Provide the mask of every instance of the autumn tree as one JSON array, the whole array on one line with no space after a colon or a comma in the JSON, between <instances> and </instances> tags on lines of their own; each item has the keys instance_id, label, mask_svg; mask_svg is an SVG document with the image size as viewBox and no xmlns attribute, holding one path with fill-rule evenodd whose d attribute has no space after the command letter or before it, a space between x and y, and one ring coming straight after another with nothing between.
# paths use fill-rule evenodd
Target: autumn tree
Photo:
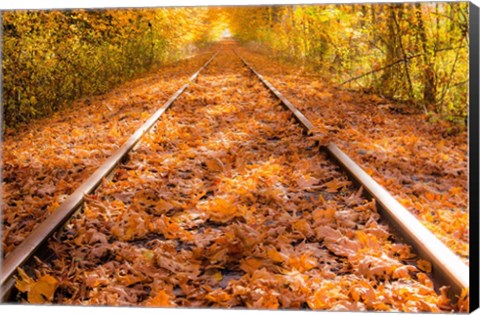
<instances>
[{"instance_id":1,"label":"autumn tree","mask_svg":"<svg viewBox=\"0 0 480 315\"><path fill-rule=\"evenodd\" d=\"M444 115L447 119L463 118L467 115L468 39L468 3L452 3L378 4L306 5L263 7L242 7L228 10L231 30L239 40L253 48L260 48L283 60L297 62L310 71L318 71L333 82L345 86L374 92L392 99L408 101L413 108L430 113L434 112Z\"/></svg>"},{"instance_id":2,"label":"autumn tree","mask_svg":"<svg viewBox=\"0 0 480 315\"><path fill-rule=\"evenodd\" d=\"M94 10L8 11L3 14L3 60L2 64L4 77L3 93L4 103L4 118L7 125L12 126L30 119L47 115L67 105L79 97L102 93L123 81L157 66L177 59L192 53L194 49L219 38L219 19L212 17L208 8L159 8L157 9L118 9Z\"/></svg>"}]
</instances>

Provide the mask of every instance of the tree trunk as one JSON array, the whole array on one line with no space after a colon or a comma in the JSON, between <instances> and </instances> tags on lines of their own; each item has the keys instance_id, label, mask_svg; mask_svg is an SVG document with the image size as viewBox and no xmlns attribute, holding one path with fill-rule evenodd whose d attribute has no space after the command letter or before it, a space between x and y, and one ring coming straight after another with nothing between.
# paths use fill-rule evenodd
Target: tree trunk
<instances>
[{"instance_id":1,"label":"tree trunk","mask_svg":"<svg viewBox=\"0 0 480 315\"><path fill-rule=\"evenodd\" d=\"M392 64L397 60L401 59L401 55L400 46L398 40L398 35L396 31L395 14L395 8L396 4L390 4L386 6L386 10L385 14L387 17L386 23L387 31L387 35L384 41L386 48L386 59L384 64ZM393 96L396 91L396 84L391 84L396 81L396 76L400 70L395 66L386 69L380 79L381 84L380 85L386 95Z\"/></svg>"},{"instance_id":2,"label":"tree trunk","mask_svg":"<svg viewBox=\"0 0 480 315\"><path fill-rule=\"evenodd\" d=\"M437 111L436 104L436 84L434 68L432 59L430 56L430 51L428 46L428 42L426 33L422 18L421 3L415 3L416 10L417 28L418 35L421 40L422 47L424 55L423 56L424 69L423 80L424 85L423 94L423 100L426 106L428 111Z\"/></svg>"}]
</instances>

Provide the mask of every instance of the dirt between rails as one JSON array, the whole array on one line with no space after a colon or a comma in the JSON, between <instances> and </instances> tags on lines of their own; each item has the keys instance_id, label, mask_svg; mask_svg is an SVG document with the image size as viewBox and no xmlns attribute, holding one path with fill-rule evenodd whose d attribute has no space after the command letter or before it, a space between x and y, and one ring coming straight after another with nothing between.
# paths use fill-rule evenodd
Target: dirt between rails
<instances>
[{"instance_id":1,"label":"dirt between rails","mask_svg":"<svg viewBox=\"0 0 480 315\"><path fill-rule=\"evenodd\" d=\"M60 304L204 307L226 307L339 310L373 310L419 312L434 312L463 309L469 299L463 299L461 305L450 305L444 293L436 294L429 276L430 263L415 258L407 245L394 242L388 227L381 224L374 203L364 200L345 175L314 146L314 141L304 136L300 127L231 51L227 46L161 119L155 132L148 134L126 163L116 171L111 182L106 182L92 195L88 196L84 212L74 217L68 226L48 243L55 259L37 263L34 280L23 273L16 285L21 289L20 300L26 302L51 302ZM48 288L40 296L34 287Z\"/></svg>"},{"instance_id":2,"label":"dirt between rails","mask_svg":"<svg viewBox=\"0 0 480 315\"><path fill-rule=\"evenodd\" d=\"M387 190L468 265L469 261L468 166L468 136L465 129L444 121L430 121L427 115L414 113L406 106L378 96L342 90L318 76L313 76L298 67L278 63L270 56L240 48L236 50L258 71L262 74L313 123L318 133L324 136L323 142L333 141L380 184Z\"/></svg>"},{"instance_id":3,"label":"dirt between rails","mask_svg":"<svg viewBox=\"0 0 480 315\"><path fill-rule=\"evenodd\" d=\"M118 148L127 140L129 136L177 90L185 83L187 79L211 57L212 51L161 68L157 71L138 79L125 83L106 94L77 101L72 108L57 112L51 117L31 122L28 126L14 130L7 130L3 137L2 150L2 242L3 256L12 251L38 224L42 222L85 180Z\"/></svg>"}]
</instances>

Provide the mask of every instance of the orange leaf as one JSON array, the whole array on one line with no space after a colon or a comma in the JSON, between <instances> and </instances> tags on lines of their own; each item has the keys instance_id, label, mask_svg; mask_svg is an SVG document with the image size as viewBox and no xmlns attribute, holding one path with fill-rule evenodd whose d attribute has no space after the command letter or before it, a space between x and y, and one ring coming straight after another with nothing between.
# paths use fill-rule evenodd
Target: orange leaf
<instances>
[{"instance_id":1,"label":"orange leaf","mask_svg":"<svg viewBox=\"0 0 480 315\"><path fill-rule=\"evenodd\" d=\"M306 189L310 188L314 185L318 183L319 180L317 178L306 175L307 176L302 176L296 180L296 181L298 185L301 189Z\"/></svg>"},{"instance_id":2,"label":"orange leaf","mask_svg":"<svg viewBox=\"0 0 480 315\"><path fill-rule=\"evenodd\" d=\"M418 268L423 271L429 273L431 273L432 269L432 267L431 263L425 260L419 259L417 262Z\"/></svg>"},{"instance_id":3,"label":"orange leaf","mask_svg":"<svg viewBox=\"0 0 480 315\"><path fill-rule=\"evenodd\" d=\"M164 200L159 200L156 204L155 206L156 214L161 214L166 212L173 208L174 206L170 203Z\"/></svg>"},{"instance_id":4,"label":"orange leaf","mask_svg":"<svg viewBox=\"0 0 480 315\"><path fill-rule=\"evenodd\" d=\"M224 199L225 198L215 197L209 204L208 208L205 209L209 216L211 220L223 223L227 222L232 219L236 216L240 214L237 207L234 203L234 199L230 198Z\"/></svg>"},{"instance_id":5,"label":"orange leaf","mask_svg":"<svg viewBox=\"0 0 480 315\"><path fill-rule=\"evenodd\" d=\"M228 302L231 298L231 296L227 293L224 291L217 290L219 291L214 291L206 295L205 298L213 302L218 303L224 303Z\"/></svg>"},{"instance_id":6,"label":"orange leaf","mask_svg":"<svg viewBox=\"0 0 480 315\"><path fill-rule=\"evenodd\" d=\"M54 295L58 282L55 278L49 275L46 275L39 278L37 282L31 287L28 293L28 300L30 303L37 304L49 303L52 302Z\"/></svg>"},{"instance_id":7,"label":"orange leaf","mask_svg":"<svg viewBox=\"0 0 480 315\"><path fill-rule=\"evenodd\" d=\"M174 305L171 300L172 298L170 295L163 290L160 290L156 295L156 296L148 300L146 303L147 306L154 306L169 307Z\"/></svg>"},{"instance_id":8,"label":"orange leaf","mask_svg":"<svg viewBox=\"0 0 480 315\"><path fill-rule=\"evenodd\" d=\"M27 275L23 269L19 268L18 269L18 273L21 279L16 278L16 288L21 292L28 292L31 288L35 282L34 280Z\"/></svg>"},{"instance_id":9,"label":"orange leaf","mask_svg":"<svg viewBox=\"0 0 480 315\"><path fill-rule=\"evenodd\" d=\"M325 209L319 209L315 210L312 214L314 221L317 222L324 219L329 219L329 220L334 218L336 212L334 208L329 208Z\"/></svg>"},{"instance_id":10,"label":"orange leaf","mask_svg":"<svg viewBox=\"0 0 480 315\"><path fill-rule=\"evenodd\" d=\"M275 262L283 262L284 260L283 256L274 248L270 248L272 249L268 249L267 252L268 257L274 261Z\"/></svg>"},{"instance_id":11,"label":"orange leaf","mask_svg":"<svg viewBox=\"0 0 480 315\"><path fill-rule=\"evenodd\" d=\"M308 222L304 219L299 219L292 224L292 227L297 231L301 233L306 238L313 234L310 226Z\"/></svg>"},{"instance_id":12,"label":"orange leaf","mask_svg":"<svg viewBox=\"0 0 480 315\"><path fill-rule=\"evenodd\" d=\"M248 273L252 273L259 269L263 264L264 263L260 260L255 258L250 258L243 260L240 265L240 268L244 271Z\"/></svg>"},{"instance_id":13,"label":"orange leaf","mask_svg":"<svg viewBox=\"0 0 480 315\"><path fill-rule=\"evenodd\" d=\"M127 275L125 276L117 276L117 278L119 281L121 283L126 286L129 286L136 283L141 282L145 280L145 278L137 276L131 275Z\"/></svg>"},{"instance_id":14,"label":"orange leaf","mask_svg":"<svg viewBox=\"0 0 480 315\"><path fill-rule=\"evenodd\" d=\"M206 161L205 162L205 163L210 171L221 172L225 170L224 164L218 159L216 158L211 158Z\"/></svg>"},{"instance_id":15,"label":"orange leaf","mask_svg":"<svg viewBox=\"0 0 480 315\"><path fill-rule=\"evenodd\" d=\"M293 268L301 272L307 271L317 266L317 260L313 257L312 257L308 254L303 254L298 257L291 257L288 262L292 268Z\"/></svg>"},{"instance_id":16,"label":"orange leaf","mask_svg":"<svg viewBox=\"0 0 480 315\"><path fill-rule=\"evenodd\" d=\"M325 184L326 188L327 187L326 191L329 192L335 193L336 192L341 188L351 183L347 181L340 181L337 179L335 179Z\"/></svg>"}]
</instances>

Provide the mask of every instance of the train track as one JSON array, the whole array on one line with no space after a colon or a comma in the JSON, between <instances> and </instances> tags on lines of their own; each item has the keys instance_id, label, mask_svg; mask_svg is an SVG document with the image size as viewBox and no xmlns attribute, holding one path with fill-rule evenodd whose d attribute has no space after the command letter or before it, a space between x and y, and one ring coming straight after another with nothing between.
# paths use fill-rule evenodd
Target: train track
<instances>
[{"instance_id":1,"label":"train track","mask_svg":"<svg viewBox=\"0 0 480 315\"><path fill-rule=\"evenodd\" d=\"M81 210L87 202L88 207L93 207L97 204L96 197L90 197L98 189L108 191L109 184L101 185L107 178L114 179L123 178L134 166L128 166L128 160L133 161L135 156L147 159L144 155L134 153L137 149L148 153L145 148L154 146L159 140L151 135L161 116L186 91L191 83L187 83L179 90L139 129L135 132L129 140L116 152L44 222L30 234L28 238L6 257L2 266L2 293L3 301L14 301L17 295L15 287L15 278L18 268L29 269L25 266L35 264L31 257L40 256L42 252L48 252L45 245L53 234L58 247L61 242L62 236L56 235L57 230L60 235L62 228L69 230L64 226L68 221L70 226L79 220L71 217L82 217ZM368 198L375 201L376 207L384 220L392 227L399 239L411 245L419 256L431 262L433 267L431 275L434 280L436 290L445 285L450 287L449 296L454 302L461 294L462 290L468 289L469 283L468 277L469 273L468 267L402 206L384 189L379 185L334 144L330 143L326 146L320 148L320 152L316 152L308 145L300 146L294 149L306 151L299 156L323 165L322 155L330 156L358 186L363 187L360 191ZM142 247L146 244L151 247L150 243L161 234L168 240L172 238L184 239L177 245L181 248L177 252L182 253L182 247L191 242L189 230L184 231L171 221L168 215L163 217L163 212L173 211L179 207L185 209L186 205L193 201L184 201L176 205L171 201L163 204L162 221L151 221L152 225L160 225L161 232L152 238L151 231L138 235L138 231L130 230L124 226L116 226L116 239L133 240L138 241L144 239L149 239L142 241ZM241 56L237 55L248 70L253 73L272 94L279 100L281 105L287 109L307 134L312 131L314 125L262 76L251 67ZM235 229L230 230L222 225L226 223L231 223L233 219L238 217L236 213L211 213L209 219L204 219L205 229L213 233L228 231L230 233L237 233L239 229L249 229L243 224L234 223ZM196 167L204 167L207 173L212 173L228 171L228 165L222 161L223 156L217 156L213 155L206 158L202 165ZM202 207L211 206L213 210L222 208L221 200L212 193L212 188L208 188L205 194L197 198L196 202ZM274 143L282 141L279 137L268 125L274 123L273 118L260 112L256 115L262 118L258 128L264 128L263 125L267 125L262 132L271 134L271 138ZM313 194L316 201L319 195L318 183L312 184L305 177L301 177L304 194ZM301 230L301 232L292 231L293 235L301 234L304 239L312 238L311 233L302 230L305 220L297 219L295 215L292 217L298 225L293 228ZM195 81L199 75L217 57L218 51L207 63L190 78L190 82ZM235 270L232 274L222 270L222 277L226 279L232 279L238 280L239 270ZM276 116L286 121L281 126L289 132L296 133L288 124L288 120L278 111ZM167 261L172 257L163 257L159 253L147 251L148 255L153 255L159 265L162 258ZM248 273L248 263L255 265L255 260L244 259L241 270ZM244 208L236 208L236 212L243 212L243 219L248 223L250 219L248 215L249 211ZM221 117L238 109L227 107L221 112L213 114ZM353 187L346 188L343 192L355 195L357 191ZM279 253L270 248L269 253L274 256L273 260L278 259L277 264L283 259L273 255ZM301 134L292 136L293 141L299 141L306 136ZM259 155L266 154L256 144L251 147L259 151ZM207 299L214 300L221 299L210 292ZM321 232L323 239L329 238L323 234L329 231L316 226ZM187 169L176 176L187 176L191 170ZM271 224L269 215L253 212L260 216L265 215L267 223ZM248 122L250 120L244 113L235 112ZM200 131L202 127L211 131L216 129L208 126L198 125ZM218 185L219 178L211 178L211 184ZM190 306L184 297L182 306ZM260 93L257 87L252 86L253 92ZM327 248L335 253L334 244ZM185 199L181 191L178 199ZM168 227L177 231L170 233ZM239 145L242 143L239 139L235 144ZM274 183L267 183L279 189ZM189 130L189 132L195 134L196 130ZM173 267L163 266L164 270ZM344 257L339 251L337 256ZM277 199L277 203L286 202ZM221 277L214 273L212 277ZM193 154L187 160L192 160ZM248 198L249 192L244 192ZM268 180L263 177L260 181ZM305 270L310 267L302 266ZM225 306L234 306L226 303ZM189 109L183 105L184 110ZM279 223L284 224L280 218ZM212 111L207 113L212 116ZM216 140L221 143L221 138ZM77 240L80 245L82 240ZM315 258L320 261L320 256ZM235 69L229 69L233 73ZM210 100L206 100L207 106ZM178 111L174 115L180 115ZM168 124L162 127L168 128ZM308 220L310 214L306 214ZM267 238L269 242L275 242ZM174 236L168 237L169 233ZM187 291L186 287L181 290ZM244 96L235 95L240 98ZM233 263L227 260L228 264ZM76 221L71 224L71 220ZM193 229L198 228L193 225ZM307 242L309 246L314 246ZM250 108L246 105L245 109ZM247 243L252 241L246 240ZM270 168L269 172L273 172Z\"/></svg>"},{"instance_id":2,"label":"train track","mask_svg":"<svg viewBox=\"0 0 480 315\"><path fill-rule=\"evenodd\" d=\"M469 269L458 256L457 256L432 233L380 185L364 171L346 154L332 142L323 148L350 176L355 182L365 188L366 195L376 201L383 216L404 240L414 247L417 252L421 256L432 261L434 268L434 277L439 283L449 285L458 295L464 289L469 288ZM305 130L309 132L313 130L313 124L297 109L274 87L260 74L251 67L244 59L239 56L243 62L281 102L288 109L293 113L297 121Z\"/></svg>"},{"instance_id":3,"label":"train track","mask_svg":"<svg viewBox=\"0 0 480 315\"><path fill-rule=\"evenodd\" d=\"M168 99L138 130L109 158L78 188L53 212L51 216L40 225L11 253L3 260L1 279L3 300L7 300L14 285L14 279L12 278L18 268L28 261L41 247L55 231L61 228L72 215L82 207L84 200L84 196L91 193L101 184L103 180L109 176L141 139L143 135L153 128L158 120L162 115L199 75L201 71L207 67L216 56L217 52L196 72L189 78L189 82L185 84Z\"/></svg>"}]
</instances>

